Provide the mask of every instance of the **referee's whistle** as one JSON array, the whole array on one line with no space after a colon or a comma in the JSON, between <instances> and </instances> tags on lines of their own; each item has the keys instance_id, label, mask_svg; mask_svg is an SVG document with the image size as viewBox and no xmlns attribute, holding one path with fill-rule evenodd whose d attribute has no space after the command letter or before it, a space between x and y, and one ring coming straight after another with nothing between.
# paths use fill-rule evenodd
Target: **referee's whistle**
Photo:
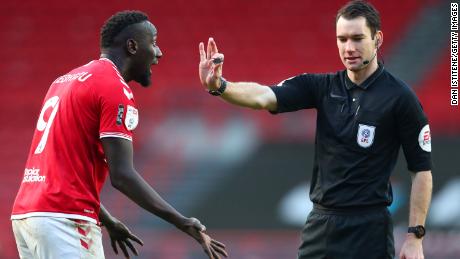
<instances>
[{"instance_id":1,"label":"referee's whistle","mask_svg":"<svg viewBox=\"0 0 460 259\"><path fill-rule=\"evenodd\" d=\"M217 65L218 64L222 63L223 61L223 59L219 57L218 58L214 58L212 61L213 63Z\"/></svg>"}]
</instances>

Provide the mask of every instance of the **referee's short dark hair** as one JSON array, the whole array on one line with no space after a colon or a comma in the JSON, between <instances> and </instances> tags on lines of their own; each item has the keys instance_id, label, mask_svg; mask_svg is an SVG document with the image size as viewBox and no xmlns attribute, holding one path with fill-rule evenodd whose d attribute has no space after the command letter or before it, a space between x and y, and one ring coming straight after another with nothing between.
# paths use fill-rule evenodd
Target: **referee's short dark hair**
<instances>
[{"instance_id":1,"label":"referee's short dark hair","mask_svg":"<svg viewBox=\"0 0 460 259\"><path fill-rule=\"evenodd\" d=\"M104 24L101 29L100 36L100 48L106 48L111 47L114 42L114 38L125 28L130 25L140 23L144 21L148 20L148 16L144 13L140 11L122 11L115 14L108 19Z\"/></svg>"},{"instance_id":2,"label":"referee's short dark hair","mask_svg":"<svg viewBox=\"0 0 460 259\"><path fill-rule=\"evenodd\" d=\"M336 17L336 24L340 17L342 17L348 20L356 18L360 16L366 18L366 25L370 28L371 32L372 40L376 32L381 29L381 21L379 13L373 5L365 1L361 0L356 0L354 1L350 1L339 10Z\"/></svg>"}]
</instances>

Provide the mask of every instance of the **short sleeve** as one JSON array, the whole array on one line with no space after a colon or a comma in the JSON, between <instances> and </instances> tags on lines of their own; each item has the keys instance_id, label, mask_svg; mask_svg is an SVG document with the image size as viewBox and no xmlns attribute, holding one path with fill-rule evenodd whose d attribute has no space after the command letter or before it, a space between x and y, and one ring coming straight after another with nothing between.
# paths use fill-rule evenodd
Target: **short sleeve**
<instances>
[{"instance_id":1,"label":"short sleeve","mask_svg":"<svg viewBox=\"0 0 460 259\"><path fill-rule=\"evenodd\" d=\"M303 109L316 108L319 98L321 87L327 80L327 76L322 74L303 74L284 80L277 85L271 87L277 99L277 110L272 112L273 113L291 112Z\"/></svg>"},{"instance_id":2,"label":"short sleeve","mask_svg":"<svg viewBox=\"0 0 460 259\"><path fill-rule=\"evenodd\" d=\"M395 114L397 123L398 136L401 143L408 167L408 171L417 172L431 170L432 166L431 155L431 135L428 120L418 99L414 93L408 88L402 93L398 102Z\"/></svg>"},{"instance_id":3,"label":"short sleeve","mask_svg":"<svg viewBox=\"0 0 460 259\"><path fill-rule=\"evenodd\" d=\"M137 126L139 118L138 111L136 108L133 95L129 87L120 82L120 83L102 85L97 87L96 94L98 99L99 111L100 114L99 131L100 138L113 137L126 139L132 141L133 131Z\"/></svg>"}]
</instances>

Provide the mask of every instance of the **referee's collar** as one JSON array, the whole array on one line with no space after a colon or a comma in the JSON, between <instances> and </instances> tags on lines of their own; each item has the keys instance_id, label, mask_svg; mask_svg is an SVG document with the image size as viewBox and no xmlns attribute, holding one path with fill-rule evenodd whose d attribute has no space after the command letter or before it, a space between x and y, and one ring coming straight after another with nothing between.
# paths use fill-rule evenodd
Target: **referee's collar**
<instances>
[{"instance_id":1,"label":"referee's collar","mask_svg":"<svg viewBox=\"0 0 460 259\"><path fill-rule=\"evenodd\" d=\"M366 90L382 73L384 69L384 67L382 63L380 62L378 62L378 69L362 83L359 85L356 84L351 81L348 76L346 70L344 70L344 80L346 89L349 90L355 88L360 88L364 90Z\"/></svg>"}]
</instances>

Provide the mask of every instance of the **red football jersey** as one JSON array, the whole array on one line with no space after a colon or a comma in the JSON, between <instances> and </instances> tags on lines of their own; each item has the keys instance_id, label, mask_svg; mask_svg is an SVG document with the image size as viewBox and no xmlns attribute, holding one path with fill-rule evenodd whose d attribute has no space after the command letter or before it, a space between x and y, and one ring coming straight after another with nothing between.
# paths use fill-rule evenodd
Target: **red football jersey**
<instances>
[{"instance_id":1,"label":"red football jersey","mask_svg":"<svg viewBox=\"0 0 460 259\"><path fill-rule=\"evenodd\" d=\"M132 131L138 124L138 114L131 89L126 83L111 60L101 58L78 68L58 78L52 83L44 100L34 134L21 185L14 204L11 219L17 219L35 216L42 216L63 217L98 222L98 216L100 208L100 192L108 173L108 169L100 139L106 137L114 137L132 140Z\"/></svg>"}]
</instances>

